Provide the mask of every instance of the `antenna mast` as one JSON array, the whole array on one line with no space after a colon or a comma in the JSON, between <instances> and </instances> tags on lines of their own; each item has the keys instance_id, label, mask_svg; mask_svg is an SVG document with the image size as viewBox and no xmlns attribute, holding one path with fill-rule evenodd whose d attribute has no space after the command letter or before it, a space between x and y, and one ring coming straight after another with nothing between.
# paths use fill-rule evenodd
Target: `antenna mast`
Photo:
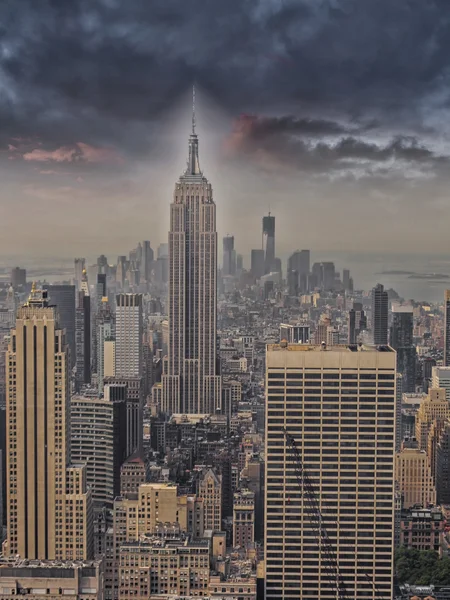
<instances>
[{"instance_id":1,"label":"antenna mast","mask_svg":"<svg viewBox=\"0 0 450 600\"><path fill-rule=\"evenodd\" d=\"M192 90L193 97L192 98L192 134L195 135L196 120L195 113L195 85L194 83Z\"/></svg>"}]
</instances>

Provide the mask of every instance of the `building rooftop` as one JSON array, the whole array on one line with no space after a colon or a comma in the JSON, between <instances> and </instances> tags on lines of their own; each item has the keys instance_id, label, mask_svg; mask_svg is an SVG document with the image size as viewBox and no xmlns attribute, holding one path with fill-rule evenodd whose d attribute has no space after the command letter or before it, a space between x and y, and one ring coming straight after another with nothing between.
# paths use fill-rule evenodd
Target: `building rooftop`
<instances>
[{"instance_id":1,"label":"building rooftop","mask_svg":"<svg viewBox=\"0 0 450 600\"><path fill-rule=\"evenodd\" d=\"M389 352L395 352L390 346L384 345L378 346L362 344L343 344L328 346L325 344L301 344L289 343L283 339L280 343L272 344L267 344L267 351L284 351L307 352Z\"/></svg>"},{"instance_id":2,"label":"building rooftop","mask_svg":"<svg viewBox=\"0 0 450 600\"><path fill-rule=\"evenodd\" d=\"M72 569L78 567L96 567L102 564L102 560L67 560L65 561L37 559L31 560L15 557L0 557L0 577L1 575L1 569L4 568L48 568L57 567L63 569Z\"/></svg>"}]
</instances>

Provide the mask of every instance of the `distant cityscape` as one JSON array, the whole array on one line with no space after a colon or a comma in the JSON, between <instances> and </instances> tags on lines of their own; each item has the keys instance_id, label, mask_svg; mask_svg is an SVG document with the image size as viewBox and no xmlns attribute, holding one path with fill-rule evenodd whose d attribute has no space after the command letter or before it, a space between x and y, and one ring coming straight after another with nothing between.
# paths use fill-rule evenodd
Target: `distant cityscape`
<instances>
[{"instance_id":1,"label":"distant cityscape","mask_svg":"<svg viewBox=\"0 0 450 600\"><path fill-rule=\"evenodd\" d=\"M261 215L261 245L253 250L247 266L232 232L221 239L221 265L213 188L202 170L194 113L185 170L175 183L167 241L154 248L147 239L116 260L101 254L94 263L81 256L55 282L51 266L36 281L19 265L0 281L0 503L2 552L0 559L0 600L68 597L83 600L184 600L195 598L238 600L450 599L450 290L436 303L406 299L375 280L370 289L361 290L349 267L338 270L333 261L313 261L311 249L294 249L285 263L277 255L276 214ZM386 275L445 281L445 274L390 270Z\"/></svg>"}]
</instances>

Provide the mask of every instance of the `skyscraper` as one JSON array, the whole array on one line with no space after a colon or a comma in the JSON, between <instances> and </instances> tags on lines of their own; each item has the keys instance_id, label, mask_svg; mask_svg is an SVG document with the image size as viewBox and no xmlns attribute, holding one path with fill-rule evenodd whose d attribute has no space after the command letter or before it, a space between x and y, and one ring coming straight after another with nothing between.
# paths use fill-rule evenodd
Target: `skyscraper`
<instances>
[{"instance_id":1,"label":"skyscraper","mask_svg":"<svg viewBox=\"0 0 450 600\"><path fill-rule=\"evenodd\" d=\"M256 279L260 279L264 275L265 267L265 261L264 250L260 249L251 249L251 273Z\"/></svg>"},{"instance_id":2,"label":"skyscraper","mask_svg":"<svg viewBox=\"0 0 450 600\"><path fill-rule=\"evenodd\" d=\"M323 520L349 598L391 598L393 573L394 479L395 352L370 346L335 346L329 349L319 346L282 344L268 346L266 356L267 373L266 450L266 516L265 529L266 599L300 600L305 598L336 599L337 595L330 580L326 552L320 552L320 543L315 532L314 510L310 509L304 486L299 484L295 458L287 442L284 427L295 440L302 464L313 484L315 496L322 512Z\"/></svg>"},{"instance_id":3,"label":"skyscraper","mask_svg":"<svg viewBox=\"0 0 450 600\"><path fill-rule=\"evenodd\" d=\"M104 359L105 341L115 339L115 320L109 304L106 297L105 297L98 312L96 320L96 335L97 365L97 369L98 387L99 393L103 393L104 373Z\"/></svg>"},{"instance_id":4,"label":"skyscraper","mask_svg":"<svg viewBox=\"0 0 450 600\"><path fill-rule=\"evenodd\" d=\"M388 294L385 292L382 284L377 284L372 290L372 325L373 343L376 345L387 345L388 341Z\"/></svg>"},{"instance_id":5,"label":"skyscraper","mask_svg":"<svg viewBox=\"0 0 450 600\"><path fill-rule=\"evenodd\" d=\"M14 289L21 286L25 286L26 284L26 269L20 268L21 267L16 267L11 270L11 284Z\"/></svg>"},{"instance_id":6,"label":"skyscraper","mask_svg":"<svg viewBox=\"0 0 450 600\"><path fill-rule=\"evenodd\" d=\"M74 285L51 285L45 284L43 287L48 290L49 299L51 304L56 306L59 326L66 331L66 338L70 351L70 364L71 368L75 364L76 358L75 331L75 318L76 302L75 293L76 289Z\"/></svg>"},{"instance_id":7,"label":"skyscraper","mask_svg":"<svg viewBox=\"0 0 450 600\"><path fill-rule=\"evenodd\" d=\"M75 379L77 392L81 389L82 385L90 383L91 379L91 311L90 296L86 295L83 290L78 293L78 305L76 309L75 335L76 351L76 372Z\"/></svg>"},{"instance_id":8,"label":"skyscraper","mask_svg":"<svg viewBox=\"0 0 450 600\"><path fill-rule=\"evenodd\" d=\"M83 274L85 270L85 258L75 258L74 261L74 280L78 291L79 290L81 289L81 284L83 276Z\"/></svg>"},{"instance_id":9,"label":"skyscraper","mask_svg":"<svg viewBox=\"0 0 450 600\"><path fill-rule=\"evenodd\" d=\"M273 270L275 259L275 217L270 214L270 211L268 215L263 217L262 225L263 243L263 247L265 254L265 274L269 273Z\"/></svg>"},{"instance_id":10,"label":"skyscraper","mask_svg":"<svg viewBox=\"0 0 450 600\"><path fill-rule=\"evenodd\" d=\"M103 398L95 397L73 396L70 403L71 417L71 448L72 460L78 464L86 464L86 475L87 483L91 489L93 503L99 506L107 505L112 507L114 499L120 492L120 467L127 457L126 452L126 399L125 394L118 400L112 400L108 397Z\"/></svg>"},{"instance_id":11,"label":"skyscraper","mask_svg":"<svg viewBox=\"0 0 450 600\"><path fill-rule=\"evenodd\" d=\"M7 352L8 374L7 397L7 420L8 554L30 559L88 558L93 550L88 528L90 517L90 495L80 483L83 479L82 468L68 467L70 458L69 365L64 332L57 326L57 308L49 304L46 290L37 291L33 288L28 302L18 310L15 329L11 330L11 341ZM75 490L72 484L76 479L78 483ZM78 537L77 546L72 542Z\"/></svg>"},{"instance_id":12,"label":"skyscraper","mask_svg":"<svg viewBox=\"0 0 450 600\"><path fill-rule=\"evenodd\" d=\"M141 267L141 274L142 278L145 282L149 282L151 279L151 274L153 266L154 252L150 245L150 241L144 240L142 247L142 256L140 265Z\"/></svg>"},{"instance_id":13,"label":"skyscraper","mask_svg":"<svg viewBox=\"0 0 450 600\"><path fill-rule=\"evenodd\" d=\"M348 340L349 344L357 344L359 334L363 331L367 329L367 318L363 309L362 303L358 302L353 302L353 308L349 311L348 322Z\"/></svg>"},{"instance_id":14,"label":"skyscraper","mask_svg":"<svg viewBox=\"0 0 450 600\"><path fill-rule=\"evenodd\" d=\"M116 340L115 349L115 375L119 377L142 377L143 357L142 351L143 345L143 317L142 294L118 294L116 297L116 325L115 336Z\"/></svg>"},{"instance_id":15,"label":"skyscraper","mask_svg":"<svg viewBox=\"0 0 450 600\"><path fill-rule=\"evenodd\" d=\"M216 374L217 259L216 207L213 198L212 187L200 169L198 147L198 139L195 129L195 116L193 116L192 131L189 140L189 154L186 169L176 184L171 209L169 241L169 341L167 370L163 377L163 410L168 413L178 412L191 413L212 413L220 406L221 392L220 376Z\"/></svg>"},{"instance_id":16,"label":"skyscraper","mask_svg":"<svg viewBox=\"0 0 450 600\"><path fill-rule=\"evenodd\" d=\"M86 270L84 269L81 275L81 279L78 294L78 301L76 309L75 332L76 356L76 370L75 381L76 391L79 392L83 384L89 384L91 380L91 302Z\"/></svg>"},{"instance_id":17,"label":"skyscraper","mask_svg":"<svg viewBox=\"0 0 450 600\"><path fill-rule=\"evenodd\" d=\"M413 310L412 306L400 306L394 305L392 311L392 322L390 330L390 346L397 351L397 372L402 375L402 392L409 393L415 392L416 378L416 349L414 344L413 331Z\"/></svg>"},{"instance_id":18,"label":"skyscraper","mask_svg":"<svg viewBox=\"0 0 450 600\"><path fill-rule=\"evenodd\" d=\"M443 366L450 366L450 290L445 290L444 309L445 312L444 319L445 326L444 327L444 362Z\"/></svg>"},{"instance_id":19,"label":"skyscraper","mask_svg":"<svg viewBox=\"0 0 450 600\"><path fill-rule=\"evenodd\" d=\"M222 275L227 276L232 275L233 277L236 273L236 253L234 247L234 236L227 236L223 238L223 260Z\"/></svg>"}]
</instances>

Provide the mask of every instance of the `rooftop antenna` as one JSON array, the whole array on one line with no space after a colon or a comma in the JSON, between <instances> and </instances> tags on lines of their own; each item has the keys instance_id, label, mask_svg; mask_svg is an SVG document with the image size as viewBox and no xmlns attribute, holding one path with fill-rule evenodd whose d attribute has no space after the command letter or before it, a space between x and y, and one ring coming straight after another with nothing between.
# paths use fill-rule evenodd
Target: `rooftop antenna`
<instances>
[{"instance_id":1,"label":"rooftop antenna","mask_svg":"<svg viewBox=\"0 0 450 600\"><path fill-rule=\"evenodd\" d=\"M192 100L192 134L195 135L196 120L195 115L195 85L194 83L192 90L193 97Z\"/></svg>"}]
</instances>

